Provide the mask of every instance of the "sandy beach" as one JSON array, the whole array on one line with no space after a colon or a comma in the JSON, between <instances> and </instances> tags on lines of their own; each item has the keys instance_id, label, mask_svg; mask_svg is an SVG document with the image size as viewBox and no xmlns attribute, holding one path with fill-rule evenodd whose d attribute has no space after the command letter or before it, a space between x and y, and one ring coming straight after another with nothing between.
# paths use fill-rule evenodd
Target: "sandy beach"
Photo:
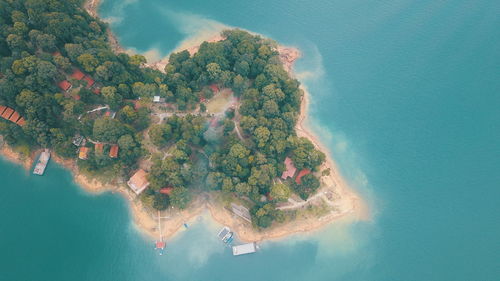
<instances>
[{"instance_id":1,"label":"sandy beach","mask_svg":"<svg viewBox=\"0 0 500 281\"><path fill-rule=\"evenodd\" d=\"M185 223L193 220L204 212L208 208L213 219L219 223L230 227L238 234L238 238L243 241L260 241L280 238L296 233L316 230L340 218L351 216L357 219L366 219L368 214L367 209L358 195L347 185L338 172L335 163L331 158L328 150L311 131L305 124L309 100L309 94L303 85L304 94L296 128L297 135L311 140L316 147L328 156L320 171L330 168L330 175L321 177L322 186L317 192L333 192L334 201L328 213L321 216L306 215L289 222L274 225L268 229L260 231L253 228L250 223L236 217L222 206L214 204L211 194L201 194L184 210L169 209L161 212L163 238L168 240L178 233ZM159 238L158 215L154 210L146 208L124 183L104 184L95 179L90 179L77 171L76 160L66 160L54 155L52 159L72 172L75 182L88 192L98 194L104 192L119 193L130 201L131 211L134 222L141 231L154 239ZM280 54L280 58L286 71L294 78L293 64L300 56L300 51L294 48L279 46L277 50ZM29 170L35 158L34 154L28 159L20 159L20 155L6 145L1 148L2 156L21 165ZM100 0L88 0L83 6L92 16L97 16L97 10ZM110 31L110 39L114 50L119 52L124 50ZM154 66L163 71L166 60L153 63ZM192 55L198 50L199 46L190 46L188 50ZM212 42L223 40L221 35L210 40Z\"/></svg>"},{"instance_id":2,"label":"sandy beach","mask_svg":"<svg viewBox=\"0 0 500 281\"><path fill-rule=\"evenodd\" d=\"M31 156L26 158L22 157L21 157L20 153L19 153L15 151L9 146L7 144L3 144L1 147L0 151L0 155L6 159L12 162L20 165L24 167L24 169L29 170L33 164L34 160L35 159Z\"/></svg>"}]
</instances>

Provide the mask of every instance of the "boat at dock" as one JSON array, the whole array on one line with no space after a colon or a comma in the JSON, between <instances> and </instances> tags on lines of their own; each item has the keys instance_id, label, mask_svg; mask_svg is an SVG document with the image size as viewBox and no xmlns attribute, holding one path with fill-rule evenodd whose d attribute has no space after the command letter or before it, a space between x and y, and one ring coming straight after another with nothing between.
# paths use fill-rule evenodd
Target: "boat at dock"
<instances>
[{"instance_id":1,"label":"boat at dock","mask_svg":"<svg viewBox=\"0 0 500 281\"><path fill-rule=\"evenodd\" d=\"M219 231L218 236L220 240L227 244L228 243L230 243L233 239L233 237L234 233L232 232L231 231L229 227L225 226Z\"/></svg>"},{"instance_id":2,"label":"boat at dock","mask_svg":"<svg viewBox=\"0 0 500 281\"><path fill-rule=\"evenodd\" d=\"M233 240L234 233L233 232L229 232L223 239L222 241L227 244L233 241Z\"/></svg>"},{"instance_id":3,"label":"boat at dock","mask_svg":"<svg viewBox=\"0 0 500 281\"><path fill-rule=\"evenodd\" d=\"M45 149L40 155L38 160L34 168L33 173L33 174L38 175L43 175L47 165L49 161L51 156L50 151L49 149Z\"/></svg>"}]
</instances>

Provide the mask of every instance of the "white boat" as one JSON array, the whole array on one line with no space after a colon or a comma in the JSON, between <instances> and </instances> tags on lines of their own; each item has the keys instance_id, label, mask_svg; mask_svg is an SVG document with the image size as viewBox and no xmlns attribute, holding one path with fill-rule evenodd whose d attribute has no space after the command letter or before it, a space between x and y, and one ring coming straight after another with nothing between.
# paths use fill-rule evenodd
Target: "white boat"
<instances>
[{"instance_id":1,"label":"white boat","mask_svg":"<svg viewBox=\"0 0 500 281\"><path fill-rule=\"evenodd\" d=\"M225 226L219 231L218 235L219 239L224 240L224 239L231 231L229 227Z\"/></svg>"},{"instance_id":2,"label":"white boat","mask_svg":"<svg viewBox=\"0 0 500 281\"><path fill-rule=\"evenodd\" d=\"M33 171L33 174L38 175L43 175L46 167L51 157L50 150L46 149L40 154L40 155L36 165Z\"/></svg>"},{"instance_id":3,"label":"white boat","mask_svg":"<svg viewBox=\"0 0 500 281\"><path fill-rule=\"evenodd\" d=\"M235 246L232 247L234 257L235 256L247 254L248 254L256 252L256 246L255 242L251 242L253 243L249 243Z\"/></svg>"}]
</instances>

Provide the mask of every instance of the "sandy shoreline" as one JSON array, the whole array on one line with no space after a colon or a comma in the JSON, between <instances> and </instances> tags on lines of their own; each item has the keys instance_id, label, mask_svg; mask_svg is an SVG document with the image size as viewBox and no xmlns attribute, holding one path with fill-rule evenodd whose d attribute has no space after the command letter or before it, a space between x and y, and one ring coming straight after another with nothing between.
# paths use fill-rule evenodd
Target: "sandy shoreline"
<instances>
[{"instance_id":1,"label":"sandy shoreline","mask_svg":"<svg viewBox=\"0 0 500 281\"><path fill-rule=\"evenodd\" d=\"M335 194L335 209L320 217L314 216L305 216L293 221L276 225L268 229L260 231L255 229L247 222L235 217L221 205L214 205L213 200L205 200L211 194L203 194L194 200L186 210L175 210L169 209L161 213L161 217L168 217L168 219L162 219L162 231L164 239L169 239L178 233L185 223L193 220L203 214L204 210L209 209L212 218L220 224L229 226L238 234L238 238L243 241L259 241L284 237L295 233L306 232L319 229L335 220L352 215L355 219L366 218L368 212L360 197L349 187L341 177L338 171L329 151L318 139L304 123L306 118L309 101L309 95L303 85L304 94L296 127L297 135L310 139L317 148L325 153L327 158L320 170L329 168L331 172L329 176L321 177L322 186L319 191L328 190ZM118 192L131 202L130 207L134 222L142 232L155 239L159 237L157 214L152 210L145 208L140 201L129 189L124 183L105 184L94 179L90 179L77 171L76 160L65 160L54 155L52 159L72 172L75 182L88 192L97 194L104 192ZM285 70L293 77L293 64L300 56L299 49L279 46L278 51ZM2 156L12 161L23 165L27 169L31 168L35 154L28 159L19 160L20 155L6 145L1 148ZM100 0L88 0L83 6L92 16L98 16L97 10ZM125 52L109 29L111 48L116 52ZM163 71L167 61L163 60L147 65ZM199 46L193 46L187 49L192 54L198 50ZM221 35L210 40L212 42L222 40Z\"/></svg>"}]
</instances>

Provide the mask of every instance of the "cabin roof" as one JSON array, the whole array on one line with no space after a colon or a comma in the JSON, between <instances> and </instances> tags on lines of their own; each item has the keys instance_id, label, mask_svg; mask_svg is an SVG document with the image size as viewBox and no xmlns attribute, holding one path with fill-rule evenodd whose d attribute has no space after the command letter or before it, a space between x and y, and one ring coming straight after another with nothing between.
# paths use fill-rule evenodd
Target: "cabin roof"
<instances>
[{"instance_id":1,"label":"cabin roof","mask_svg":"<svg viewBox=\"0 0 500 281\"><path fill-rule=\"evenodd\" d=\"M74 69L72 75L71 73L71 78L77 79L78 80L82 80L84 78L85 74L81 71L78 69Z\"/></svg>"},{"instance_id":2,"label":"cabin roof","mask_svg":"<svg viewBox=\"0 0 500 281\"><path fill-rule=\"evenodd\" d=\"M117 158L118 156L119 146L117 144L113 144L115 145L112 145L110 150L109 155L112 158Z\"/></svg>"},{"instance_id":3,"label":"cabin roof","mask_svg":"<svg viewBox=\"0 0 500 281\"><path fill-rule=\"evenodd\" d=\"M295 180L297 184L301 184L301 178L306 175L311 173L312 172L308 169L302 169L297 176Z\"/></svg>"},{"instance_id":4,"label":"cabin roof","mask_svg":"<svg viewBox=\"0 0 500 281\"><path fill-rule=\"evenodd\" d=\"M164 194L171 195L172 191L173 193L174 188L172 187L165 187L161 189L160 188L160 193Z\"/></svg>"},{"instance_id":5,"label":"cabin roof","mask_svg":"<svg viewBox=\"0 0 500 281\"><path fill-rule=\"evenodd\" d=\"M83 79L84 80L88 83L87 84L86 88L91 88L95 83L95 82L90 76L86 75Z\"/></svg>"},{"instance_id":6,"label":"cabin roof","mask_svg":"<svg viewBox=\"0 0 500 281\"><path fill-rule=\"evenodd\" d=\"M87 147L80 147L79 154L79 159L86 160L88 158L88 154L89 148Z\"/></svg>"},{"instance_id":7,"label":"cabin roof","mask_svg":"<svg viewBox=\"0 0 500 281\"><path fill-rule=\"evenodd\" d=\"M91 91L95 94L100 94L101 90L101 89L97 87L95 88Z\"/></svg>"},{"instance_id":8,"label":"cabin roof","mask_svg":"<svg viewBox=\"0 0 500 281\"><path fill-rule=\"evenodd\" d=\"M215 93L219 92L219 87L215 84L213 84L208 87Z\"/></svg>"},{"instance_id":9,"label":"cabin roof","mask_svg":"<svg viewBox=\"0 0 500 281\"><path fill-rule=\"evenodd\" d=\"M140 169L129 179L127 183L132 190L137 194L140 194L143 190L149 186L149 183L147 179L147 175L148 175L144 170Z\"/></svg>"},{"instance_id":10,"label":"cabin roof","mask_svg":"<svg viewBox=\"0 0 500 281\"><path fill-rule=\"evenodd\" d=\"M16 123L17 124L20 126L24 126L25 124L25 120L22 116Z\"/></svg>"},{"instance_id":11,"label":"cabin roof","mask_svg":"<svg viewBox=\"0 0 500 281\"><path fill-rule=\"evenodd\" d=\"M281 178L283 179L287 179L288 177L293 178L294 175L297 169L296 168L293 163L292 159L288 157L286 157L284 162L286 169L282 174Z\"/></svg>"},{"instance_id":12,"label":"cabin roof","mask_svg":"<svg viewBox=\"0 0 500 281\"><path fill-rule=\"evenodd\" d=\"M15 111L11 108L6 107L8 108L3 112L2 116L3 118L8 120L14 112Z\"/></svg>"},{"instance_id":13,"label":"cabin roof","mask_svg":"<svg viewBox=\"0 0 500 281\"><path fill-rule=\"evenodd\" d=\"M72 86L72 85L69 81L65 80L62 81L58 83L59 88L60 88L65 91L69 90Z\"/></svg>"},{"instance_id":14,"label":"cabin roof","mask_svg":"<svg viewBox=\"0 0 500 281\"><path fill-rule=\"evenodd\" d=\"M9 119L9 121L14 122L12 123L16 123L20 117L19 113L16 111L14 111L14 112Z\"/></svg>"},{"instance_id":15,"label":"cabin roof","mask_svg":"<svg viewBox=\"0 0 500 281\"><path fill-rule=\"evenodd\" d=\"M98 153L102 153L103 151L104 144L102 143L95 143L95 152Z\"/></svg>"},{"instance_id":16,"label":"cabin roof","mask_svg":"<svg viewBox=\"0 0 500 281\"><path fill-rule=\"evenodd\" d=\"M3 114L4 110L8 108L7 107L2 105L0 105L0 115Z\"/></svg>"}]
</instances>

